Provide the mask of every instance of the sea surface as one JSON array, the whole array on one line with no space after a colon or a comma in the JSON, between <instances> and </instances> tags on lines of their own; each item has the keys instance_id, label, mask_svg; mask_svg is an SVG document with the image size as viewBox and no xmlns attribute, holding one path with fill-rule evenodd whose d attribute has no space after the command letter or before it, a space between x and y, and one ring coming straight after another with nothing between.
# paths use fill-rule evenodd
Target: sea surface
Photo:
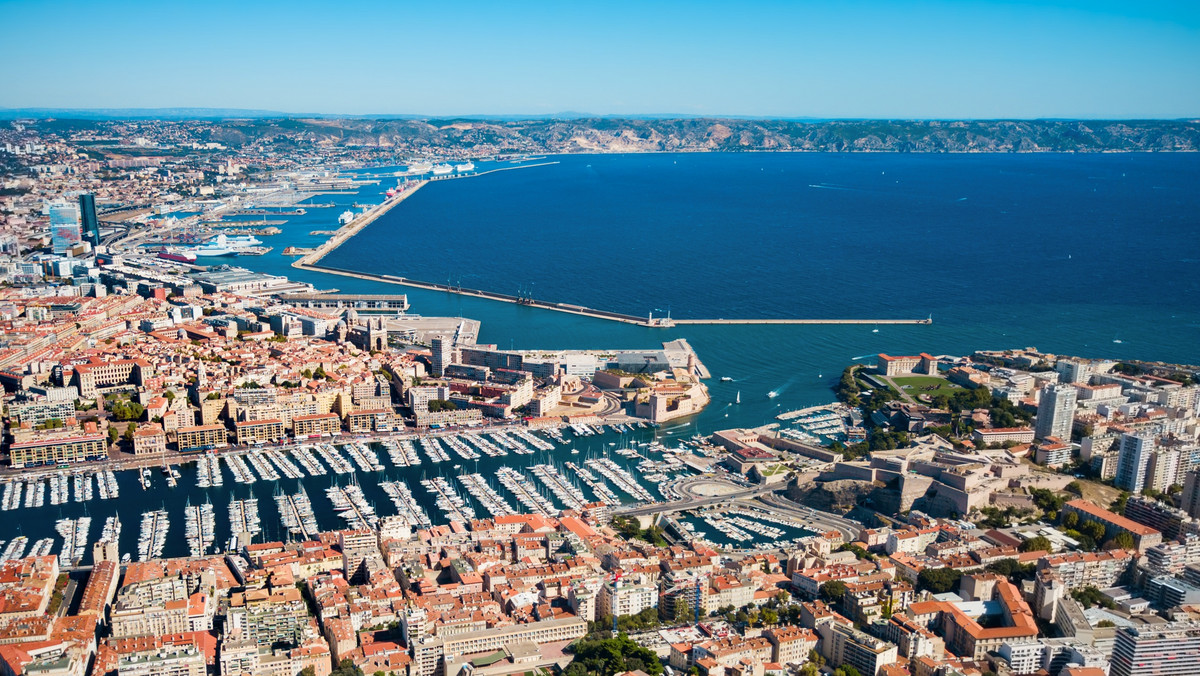
<instances>
[{"instance_id":1,"label":"sea surface","mask_svg":"<svg viewBox=\"0 0 1200 676\"><path fill-rule=\"evenodd\" d=\"M708 384L714 401L703 413L659 430L666 438L772 422L779 412L832 401L830 386L849 363L871 363L878 352L964 355L975 350L1033 346L1056 354L1200 363L1200 154L1010 155L662 154L551 157L557 164L430 183L324 259L330 266L512 293L641 315L671 313L674 317L933 318L933 325L729 325L653 329L491 301L294 269L281 253L287 246L313 247L326 238L308 232L336 229L338 214L353 203L379 203L395 178L362 187L356 194L322 195L312 201L339 204L287 219L282 234L263 238L275 250L265 256L201 260L209 264L229 263L349 292L409 294L413 314L467 316L482 321L479 341L505 348L645 348L686 337L715 377ZM152 491L142 492L132 472L122 477L120 508L127 538L135 540L140 512L165 506L174 520L166 553L184 555L183 506L207 499L187 468L179 489L167 489L157 473ZM0 538L53 536L53 519L83 512L80 505L10 512ZM340 527L324 495L330 477L305 480L322 528ZM226 471L224 491L211 491L220 537L227 537L225 506L231 492L243 495ZM388 475L408 478L419 501L427 495L416 479L452 469L427 464L420 470L389 470ZM382 516L395 513L372 475L358 473L360 482ZM265 525L274 515L271 484L255 484ZM87 505L96 518L117 507L94 500ZM544 461L509 455L514 467ZM617 439L592 440L594 454ZM104 519L95 519L90 538L97 538ZM477 163L481 171L511 164Z\"/></svg>"}]
</instances>

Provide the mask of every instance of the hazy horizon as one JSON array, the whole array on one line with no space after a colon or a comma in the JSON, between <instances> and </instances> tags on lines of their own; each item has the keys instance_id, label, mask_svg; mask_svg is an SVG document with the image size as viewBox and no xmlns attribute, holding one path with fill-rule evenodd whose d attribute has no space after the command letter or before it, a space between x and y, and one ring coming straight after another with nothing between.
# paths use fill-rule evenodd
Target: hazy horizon
<instances>
[{"instance_id":1,"label":"hazy horizon","mask_svg":"<svg viewBox=\"0 0 1200 676\"><path fill-rule=\"evenodd\" d=\"M0 109L228 109L352 117L549 117L576 110L603 117L660 117L683 116L829 120L1188 119L1200 116L1200 7L1197 3L1059 0L1054 2L868 0L834 4L761 0L735 6L709 2L572 4L459 2L452 8L361 1L336 5L298 2L160 4L132 0L98 3L14 1L0 3L0 21L9 29L0 47Z\"/></svg>"}]
</instances>

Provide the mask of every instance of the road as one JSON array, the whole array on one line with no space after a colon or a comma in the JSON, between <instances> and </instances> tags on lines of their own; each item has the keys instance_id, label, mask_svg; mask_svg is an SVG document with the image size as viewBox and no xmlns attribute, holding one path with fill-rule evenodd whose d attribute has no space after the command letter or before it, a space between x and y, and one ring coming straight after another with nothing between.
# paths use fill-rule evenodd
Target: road
<instances>
[{"instance_id":1,"label":"road","mask_svg":"<svg viewBox=\"0 0 1200 676\"><path fill-rule=\"evenodd\" d=\"M761 497L763 502L789 516L811 522L820 527L841 532L848 541L853 541L864 528L860 523L837 515L813 509L787 499L779 495L769 494Z\"/></svg>"},{"instance_id":2,"label":"road","mask_svg":"<svg viewBox=\"0 0 1200 676\"><path fill-rule=\"evenodd\" d=\"M643 516L655 514L663 514L702 508L708 506L764 495L776 490L780 486L756 486L745 488L734 488L736 484L716 478L698 478L680 483L677 487L681 494L691 496L680 500L669 502L617 507L612 510L612 514L624 516ZM692 486L706 483L725 484L735 489L727 493L708 497L698 497L688 489Z\"/></svg>"}]
</instances>

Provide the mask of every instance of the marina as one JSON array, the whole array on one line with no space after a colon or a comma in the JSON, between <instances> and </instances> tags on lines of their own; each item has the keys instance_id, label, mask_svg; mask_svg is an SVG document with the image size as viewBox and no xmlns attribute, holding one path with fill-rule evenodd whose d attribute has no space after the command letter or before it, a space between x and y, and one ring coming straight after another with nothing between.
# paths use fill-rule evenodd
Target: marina
<instances>
[{"instance_id":1,"label":"marina","mask_svg":"<svg viewBox=\"0 0 1200 676\"><path fill-rule=\"evenodd\" d=\"M66 539L55 526L59 519L96 519L139 523L139 528L113 529L101 538L117 543L121 558L218 554L254 542L310 538L319 531L374 524L383 516L399 515L418 529L453 521L524 512L551 514L597 502L612 505L666 495L671 480L691 472L658 438L663 432L633 425L576 424L560 428L534 429L515 426L497 429L387 436L374 439L329 439L276 446L197 454L186 463L165 468L160 481L149 467L126 470L45 470L8 478L0 491L0 506L37 516L20 519L20 530L11 530L3 548L26 552L46 538L60 554ZM91 564L86 533L79 537L64 527L72 539L65 560L74 566ZM454 473L453 478L426 475L435 466ZM519 465L512 460L537 455L539 462ZM326 500L309 501L314 489L324 493ZM694 452L681 440L679 453ZM414 494L409 487L419 484L425 489ZM357 482L359 474L378 478Z\"/></svg>"},{"instance_id":2,"label":"marina","mask_svg":"<svg viewBox=\"0 0 1200 676\"><path fill-rule=\"evenodd\" d=\"M541 495L531 481L517 470L505 465L497 470L497 475L502 486L515 496L518 502L524 506L530 513L539 513L545 515L553 515L559 513L553 503Z\"/></svg>"},{"instance_id":3,"label":"marina","mask_svg":"<svg viewBox=\"0 0 1200 676\"><path fill-rule=\"evenodd\" d=\"M469 494L477 500L485 510L493 516L501 516L515 513L510 504L506 501L491 487L483 476L477 473L462 475L457 477Z\"/></svg>"},{"instance_id":4,"label":"marina","mask_svg":"<svg viewBox=\"0 0 1200 676\"><path fill-rule=\"evenodd\" d=\"M252 541L254 536L262 531L258 508L258 498L249 498L244 500L231 499L228 508L228 513L231 535L229 546L225 549L230 550L236 549L243 542L248 543Z\"/></svg>"},{"instance_id":5,"label":"marina","mask_svg":"<svg viewBox=\"0 0 1200 676\"><path fill-rule=\"evenodd\" d=\"M465 523L475 518L475 512L454 490L446 480L440 476L432 479L422 480L422 484L430 494L434 496L435 503L442 511L447 521Z\"/></svg>"},{"instance_id":6,"label":"marina","mask_svg":"<svg viewBox=\"0 0 1200 676\"><path fill-rule=\"evenodd\" d=\"M194 558L200 557L207 553L215 540L215 516L212 504L207 502L202 505L194 506L189 503L185 509L185 530L190 556Z\"/></svg>"},{"instance_id":7,"label":"marina","mask_svg":"<svg viewBox=\"0 0 1200 676\"><path fill-rule=\"evenodd\" d=\"M282 524L286 529L288 535L297 536L306 540L319 531L315 515L309 497L301 486L299 492L292 494L276 493L275 498Z\"/></svg>"},{"instance_id":8,"label":"marina","mask_svg":"<svg viewBox=\"0 0 1200 676\"><path fill-rule=\"evenodd\" d=\"M412 528L429 528L432 523L427 513L419 504L405 483L398 481L388 481L381 483L381 487L392 500L396 508L398 516L404 518Z\"/></svg>"},{"instance_id":9,"label":"marina","mask_svg":"<svg viewBox=\"0 0 1200 676\"><path fill-rule=\"evenodd\" d=\"M169 530L170 520L166 510L157 510L142 513L141 528L138 543L138 562L162 557L166 543L166 537Z\"/></svg>"}]
</instances>

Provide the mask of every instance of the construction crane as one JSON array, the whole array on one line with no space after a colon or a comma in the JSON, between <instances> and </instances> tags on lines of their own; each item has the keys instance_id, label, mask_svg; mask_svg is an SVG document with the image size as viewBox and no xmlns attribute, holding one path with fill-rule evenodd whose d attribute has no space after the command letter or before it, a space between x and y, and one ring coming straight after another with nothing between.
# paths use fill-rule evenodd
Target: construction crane
<instances>
[{"instance_id":1,"label":"construction crane","mask_svg":"<svg viewBox=\"0 0 1200 676\"><path fill-rule=\"evenodd\" d=\"M668 590L668 594L682 591L689 587L694 588L694 594L692 600L692 606L694 618L694 624L700 624L701 611L703 596L703 585L708 581L712 574L711 572L706 572L697 575L695 579L686 581L679 584Z\"/></svg>"}]
</instances>

